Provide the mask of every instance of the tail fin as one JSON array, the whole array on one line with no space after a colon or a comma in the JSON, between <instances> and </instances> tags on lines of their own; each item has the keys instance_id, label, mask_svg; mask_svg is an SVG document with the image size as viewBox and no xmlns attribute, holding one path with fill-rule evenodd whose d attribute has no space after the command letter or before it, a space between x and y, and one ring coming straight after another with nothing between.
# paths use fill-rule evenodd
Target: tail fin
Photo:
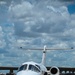
<instances>
[{"instance_id":1,"label":"tail fin","mask_svg":"<svg viewBox=\"0 0 75 75\"><path fill-rule=\"evenodd\" d=\"M45 44L43 52L42 61L41 63L44 65L46 64L46 46Z\"/></svg>"},{"instance_id":2,"label":"tail fin","mask_svg":"<svg viewBox=\"0 0 75 75\"><path fill-rule=\"evenodd\" d=\"M27 49L20 47L20 49L27 50L43 50L43 53L42 60L41 64L45 65L46 63L46 50L75 50L75 48L71 47L72 48L46 48L46 46L45 44L44 49L40 48L34 48L36 49L33 48Z\"/></svg>"}]
</instances>

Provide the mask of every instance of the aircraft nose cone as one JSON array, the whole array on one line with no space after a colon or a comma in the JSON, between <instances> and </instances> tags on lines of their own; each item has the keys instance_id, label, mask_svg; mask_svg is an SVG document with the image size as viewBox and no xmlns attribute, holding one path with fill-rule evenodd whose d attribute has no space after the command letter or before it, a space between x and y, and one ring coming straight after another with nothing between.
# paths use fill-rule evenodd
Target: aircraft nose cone
<instances>
[{"instance_id":1,"label":"aircraft nose cone","mask_svg":"<svg viewBox=\"0 0 75 75\"><path fill-rule=\"evenodd\" d=\"M20 71L22 72L18 72L17 75L40 75L42 74L30 71Z\"/></svg>"}]
</instances>

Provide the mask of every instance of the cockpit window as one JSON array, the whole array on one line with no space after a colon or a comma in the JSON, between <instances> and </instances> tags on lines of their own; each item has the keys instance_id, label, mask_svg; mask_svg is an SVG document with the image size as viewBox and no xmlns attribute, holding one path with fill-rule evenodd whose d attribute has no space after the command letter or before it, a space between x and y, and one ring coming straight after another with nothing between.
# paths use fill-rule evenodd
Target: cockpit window
<instances>
[{"instance_id":1,"label":"cockpit window","mask_svg":"<svg viewBox=\"0 0 75 75\"><path fill-rule=\"evenodd\" d=\"M19 71L26 70L27 68L27 64L23 65L19 68L18 72Z\"/></svg>"},{"instance_id":2,"label":"cockpit window","mask_svg":"<svg viewBox=\"0 0 75 75\"><path fill-rule=\"evenodd\" d=\"M31 70L36 72L40 72L40 71L37 67L33 65L29 65L28 71L29 70Z\"/></svg>"},{"instance_id":3,"label":"cockpit window","mask_svg":"<svg viewBox=\"0 0 75 75\"><path fill-rule=\"evenodd\" d=\"M36 67L40 70L41 69L39 65L36 65Z\"/></svg>"}]
</instances>

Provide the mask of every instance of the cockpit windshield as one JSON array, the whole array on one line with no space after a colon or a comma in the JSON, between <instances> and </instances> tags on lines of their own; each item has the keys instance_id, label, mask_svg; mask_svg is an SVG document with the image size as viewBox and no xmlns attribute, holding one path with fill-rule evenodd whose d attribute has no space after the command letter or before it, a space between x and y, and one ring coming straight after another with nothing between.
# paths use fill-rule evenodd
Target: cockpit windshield
<instances>
[{"instance_id":1,"label":"cockpit windshield","mask_svg":"<svg viewBox=\"0 0 75 75\"><path fill-rule=\"evenodd\" d=\"M41 69L39 65L36 65L36 67L40 70Z\"/></svg>"},{"instance_id":2,"label":"cockpit windshield","mask_svg":"<svg viewBox=\"0 0 75 75\"><path fill-rule=\"evenodd\" d=\"M40 71L37 67L33 65L29 65L28 71L29 70L31 70L36 72L40 72Z\"/></svg>"},{"instance_id":3,"label":"cockpit windshield","mask_svg":"<svg viewBox=\"0 0 75 75\"><path fill-rule=\"evenodd\" d=\"M19 68L18 72L19 71L26 70L27 68L27 64L23 65Z\"/></svg>"}]
</instances>

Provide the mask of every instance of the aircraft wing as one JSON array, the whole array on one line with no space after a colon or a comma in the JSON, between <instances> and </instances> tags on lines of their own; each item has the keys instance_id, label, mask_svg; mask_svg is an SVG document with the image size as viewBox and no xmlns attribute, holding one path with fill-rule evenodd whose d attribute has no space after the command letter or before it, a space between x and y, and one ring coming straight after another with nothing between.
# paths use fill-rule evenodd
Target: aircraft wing
<instances>
[{"instance_id":1,"label":"aircraft wing","mask_svg":"<svg viewBox=\"0 0 75 75\"><path fill-rule=\"evenodd\" d=\"M59 71L60 71L60 75L75 75L75 68L69 67L58 67ZM49 71L51 67L46 67L48 71Z\"/></svg>"},{"instance_id":2,"label":"aircraft wing","mask_svg":"<svg viewBox=\"0 0 75 75\"><path fill-rule=\"evenodd\" d=\"M13 73L14 70L18 70L18 67L6 67L0 66L0 70L9 70L10 72L8 73Z\"/></svg>"}]
</instances>

